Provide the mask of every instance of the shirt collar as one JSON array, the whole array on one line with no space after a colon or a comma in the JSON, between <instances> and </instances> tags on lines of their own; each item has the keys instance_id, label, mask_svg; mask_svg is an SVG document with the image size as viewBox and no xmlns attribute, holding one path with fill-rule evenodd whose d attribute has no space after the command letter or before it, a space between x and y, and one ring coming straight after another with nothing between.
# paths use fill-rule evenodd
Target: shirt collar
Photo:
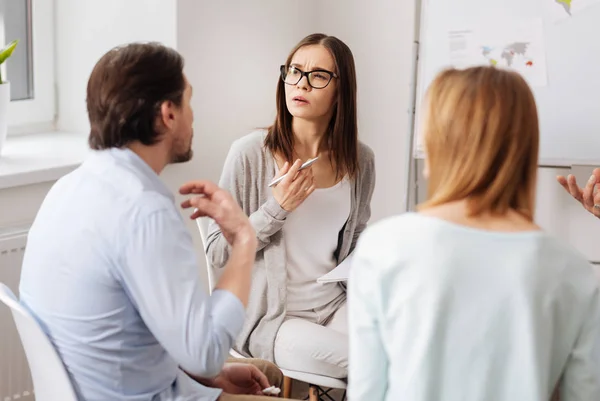
<instances>
[{"instance_id":1,"label":"shirt collar","mask_svg":"<svg viewBox=\"0 0 600 401\"><path fill-rule=\"evenodd\" d=\"M174 197L171 191L169 190L156 173L142 158L130 149L125 147L126 148L110 148L108 151L112 157L130 166L136 172L138 176L146 181L151 187L153 189L174 201Z\"/></svg>"}]
</instances>

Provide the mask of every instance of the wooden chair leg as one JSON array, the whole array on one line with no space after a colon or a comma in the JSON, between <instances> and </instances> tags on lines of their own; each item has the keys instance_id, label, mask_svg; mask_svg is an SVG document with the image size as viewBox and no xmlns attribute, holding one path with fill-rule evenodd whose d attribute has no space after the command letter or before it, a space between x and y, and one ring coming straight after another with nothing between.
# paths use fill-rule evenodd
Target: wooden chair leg
<instances>
[{"instance_id":1,"label":"wooden chair leg","mask_svg":"<svg viewBox=\"0 0 600 401\"><path fill-rule=\"evenodd\" d=\"M315 386L311 385L309 387L309 401L319 401L318 389Z\"/></svg>"},{"instance_id":2,"label":"wooden chair leg","mask_svg":"<svg viewBox=\"0 0 600 401\"><path fill-rule=\"evenodd\" d=\"M282 391L283 397L284 398L291 398L292 388L292 379L286 376L284 376L283 387Z\"/></svg>"}]
</instances>

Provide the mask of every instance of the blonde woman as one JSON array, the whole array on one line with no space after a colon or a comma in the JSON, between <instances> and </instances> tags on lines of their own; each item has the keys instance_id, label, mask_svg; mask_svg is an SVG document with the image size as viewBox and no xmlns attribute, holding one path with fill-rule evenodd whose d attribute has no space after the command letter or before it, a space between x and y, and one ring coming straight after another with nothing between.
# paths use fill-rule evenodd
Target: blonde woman
<instances>
[{"instance_id":1,"label":"blonde woman","mask_svg":"<svg viewBox=\"0 0 600 401\"><path fill-rule=\"evenodd\" d=\"M597 281L588 262L574 250L543 232L533 221L539 135L535 100L525 81L515 73L489 67L479 67L463 70L447 69L435 79L427 93L424 138L427 157L426 175L429 180L429 198L417 212L389 218L366 230L358 244L349 281L350 340L349 398L353 400L435 401L548 401L560 382L561 401L578 400L600 400L598 347L600 339L600 302Z\"/></svg>"}]
</instances>

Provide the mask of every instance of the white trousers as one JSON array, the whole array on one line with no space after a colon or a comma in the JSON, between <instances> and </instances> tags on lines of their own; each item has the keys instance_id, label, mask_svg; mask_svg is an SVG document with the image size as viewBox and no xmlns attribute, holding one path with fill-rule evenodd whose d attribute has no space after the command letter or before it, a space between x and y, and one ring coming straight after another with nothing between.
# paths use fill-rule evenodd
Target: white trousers
<instances>
[{"instance_id":1,"label":"white trousers","mask_svg":"<svg viewBox=\"0 0 600 401\"><path fill-rule=\"evenodd\" d=\"M275 362L280 368L322 375L340 379L348 378L348 347L347 306L345 296L339 302L333 313L322 313L330 310L330 305L320 310L314 310L302 312L297 312L292 315L288 315L280 328L276 337L274 350Z\"/></svg>"}]
</instances>

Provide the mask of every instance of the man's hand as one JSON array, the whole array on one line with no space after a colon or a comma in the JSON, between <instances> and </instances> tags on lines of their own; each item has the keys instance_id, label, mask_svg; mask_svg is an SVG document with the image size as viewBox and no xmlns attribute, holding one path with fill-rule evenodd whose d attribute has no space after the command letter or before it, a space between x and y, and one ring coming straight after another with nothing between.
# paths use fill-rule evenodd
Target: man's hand
<instances>
[{"instance_id":1,"label":"man's hand","mask_svg":"<svg viewBox=\"0 0 600 401\"><path fill-rule=\"evenodd\" d=\"M557 181L562 185L565 190L571 194L573 198L580 202L585 209L600 219L600 193L597 189L597 185L600 185L600 168L596 168L584 188L579 187L574 176L570 174L568 177L560 176L557 177Z\"/></svg>"},{"instance_id":2,"label":"man's hand","mask_svg":"<svg viewBox=\"0 0 600 401\"><path fill-rule=\"evenodd\" d=\"M181 203L181 208L190 208L194 206L195 210L189 218L194 219L200 217L207 216L213 219L219 226L224 237L230 245L251 245L256 243L256 235L246 215L228 192L220 188L215 184L209 181L195 181L184 184L180 189L181 195L193 195L188 199Z\"/></svg>"},{"instance_id":3,"label":"man's hand","mask_svg":"<svg viewBox=\"0 0 600 401\"><path fill-rule=\"evenodd\" d=\"M226 363L222 371L216 378L212 380L214 387L220 388L226 393L233 394L256 395L263 395L262 390L271 386L266 376L254 365L243 363Z\"/></svg>"}]
</instances>

